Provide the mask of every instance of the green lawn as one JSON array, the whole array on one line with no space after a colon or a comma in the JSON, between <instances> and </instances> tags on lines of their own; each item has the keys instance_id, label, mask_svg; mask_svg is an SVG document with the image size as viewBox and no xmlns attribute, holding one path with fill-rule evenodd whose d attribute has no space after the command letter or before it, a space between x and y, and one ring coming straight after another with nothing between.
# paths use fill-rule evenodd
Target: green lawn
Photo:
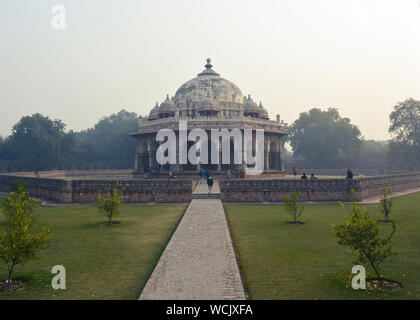
<instances>
[{"instance_id":1,"label":"green lawn","mask_svg":"<svg viewBox=\"0 0 420 320\"><path fill-rule=\"evenodd\" d=\"M291 220L283 205L226 205L225 208L231 229L235 247L239 257L241 270L251 299L420 299L420 193L396 198L391 216L397 224L397 231L394 239L396 243L395 250L398 254L382 266L382 274L387 278L402 282L405 288L397 292L374 292L358 291L345 287L343 278L350 275L354 259L350 249L338 245L331 224L343 222L344 217L349 217L350 204L344 209L337 205L306 205L302 218L306 225L291 225L285 222ZM370 212L376 216L380 216L378 205L368 205ZM381 224L381 232L391 227Z\"/></svg>"},{"instance_id":2,"label":"green lawn","mask_svg":"<svg viewBox=\"0 0 420 320\"><path fill-rule=\"evenodd\" d=\"M123 206L122 215L115 220L121 223L108 228L100 225L106 220L93 206L38 207L35 213L37 217L37 228L43 226L50 227L52 234L52 239L50 247L44 251L44 259L16 267L14 277L29 280L27 288L8 294L0 294L0 299L137 299L159 258L182 216L186 205L173 205L151 206ZM67 290L52 290L51 285L51 280L53 276L50 269L55 265L62 265L66 268L67 282ZM6 280L6 268L0 264L0 281ZM0 212L0 228L5 216Z\"/></svg>"}]
</instances>

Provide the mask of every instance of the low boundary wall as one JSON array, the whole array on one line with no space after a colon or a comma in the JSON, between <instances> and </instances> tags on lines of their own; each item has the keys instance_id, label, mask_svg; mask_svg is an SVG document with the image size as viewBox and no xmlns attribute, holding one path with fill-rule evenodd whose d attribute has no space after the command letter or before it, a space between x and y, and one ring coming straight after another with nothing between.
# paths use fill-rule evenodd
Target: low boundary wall
<instances>
[{"instance_id":1,"label":"low boundary wall","mask_svg":"<svg viewBox=\"0 0 420 320\"><path fill-rule=\"evenodd\" d=\"M358 201L368 197L379 195L382 187L390 186L393 192L397 192L420 187L420 173L412 173L349 179L327 179L305 180L283 179L245 179L219 180L221 201L232 202L248 202L252 203L271 202L281 202L285 195L295 190L301 193L302 201L347 201L352 189L355 191L353 198ZM47 178L38 178L23 176L0 175L0 192L10 192L14 183L21 183L25 184L29 194L38 198L51 200L63 203L91 203L95 201L99 193L109 191L116 187L123 190L125 203L145 203L149 202L164 203L188 202L192 199L193 179L181 179L169 180L165 179L129 180L71 180Z\"/></svg>"},{"instance_id":2,"label":"low boundary wall","mask_svg":"<svg viewBox=\"0 0 420 320\"><path fill-rule=\"evenodd\" d=\"M109 191L116 187L124 192L124 201L128 203L140 203L155 202L159 203L182 202L189 202L192 197L192 180L98 180L71 180L57 179L37 178L6 175L0 175L0 192L10 192L14 183L20 183L25 184L29 194L36 197L64 203L92 203L97 199L98 193Z\"/></svg>"},{"instance_id":3,"label":"low boundary wall","mask_svg":"<svg viewBox=\"0 0 420 320\"><path fill-rule=\"evenodd\" d=\"M270 202L281 202L285 195L295 190L300 192L302 201L347 201L352 189L355 191L353 198L358 201L368 197L380 195L380 189L387 185L396 192L420 187L420 173L412 173L408 174L401 174L350 179L322 179L310 180L276 179L244 180L219 180L220 192L221 201L232 202L249 202L253 203Z\"/></svg>"}]
</instances>

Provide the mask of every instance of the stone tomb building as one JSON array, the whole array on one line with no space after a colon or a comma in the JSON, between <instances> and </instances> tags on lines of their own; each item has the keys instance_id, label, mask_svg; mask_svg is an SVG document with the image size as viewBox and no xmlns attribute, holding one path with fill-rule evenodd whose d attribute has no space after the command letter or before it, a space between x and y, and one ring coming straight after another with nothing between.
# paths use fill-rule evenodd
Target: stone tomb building
<instances>
[{"instance_id":1,"label":"stone tomb building","mask_svg":"<svg viewBox=\"0 0 420 320\"><path fill-rule=\"evenodd\" d=\"M169 94L162 103L158 104L151 110L148 118L140 118L138 130L130 135L137 139L134 177L143 177L145 167L149 169L152 176L165 175L170 171L178 176L186 176L197 173L201 168L211 171L212 175L220 175L230 168L233 177L246 167L246 163L234 164L234 148L233 137L230 143L230 164L221 164L221 138L218 146L214 146L214 150L219 150L219 164L210 164L211 141L210 129L240 129L243 134L243 129L264 129L264 170L261 176L284 176L283 148L282 137L288 134L282 130L279 114L275 122L270 120L267 111L261 103L257 104L250 96L244 97L240 89L233 83L223 78L212 69L211 62L208 58L204 70L193 79L183 84L170 99ZM179 164L178 145L177 146L177 164L160 165L156 159L156 152L161 142L156 141L156 134L161 129L172 129L176 133L178 144L179 121L186 121L188 133L192 128L199 128L205 130L208 135L208 147L209 163L188 164ZM195 143L188 140L188 149ZM254 135L253 142L255 142L255 130Z\"/></svg>"}]
</instances>

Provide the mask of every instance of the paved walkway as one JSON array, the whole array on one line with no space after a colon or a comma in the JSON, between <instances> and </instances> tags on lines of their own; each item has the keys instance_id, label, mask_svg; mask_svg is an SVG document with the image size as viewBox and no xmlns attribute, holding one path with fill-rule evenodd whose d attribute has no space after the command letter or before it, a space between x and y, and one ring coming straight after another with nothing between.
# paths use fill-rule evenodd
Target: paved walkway
<instances>
[{"instance_id":1,"label":"paved walkway","mask_svg":"<svg viewBox=\"0 0 420 320\"><path fill-rule=\"evenodd\" d=\"M198 183L193 193L194 194L208 194L208 186L206 181L204 179L202 183ZM212 189L212 194L220 194L220 190L219 186L218 181L214 180L214 183Z\"/></svg>"},{"instance_id":2,"label":"paved walkway","mask_svg":"<svg viewBox=\"0 0 420 320\"><path fill-rule=\"evenodd\" d=\"M238 300L245 300L245 295L224 211L221 201L217 199L193 199L159 261L139 298L143 300ZM198 184L196 192L201 192L202 186ZM207 184L203 190L207 194Z\"/></svg>"},{"instance_id":3,"label":"paved walkway","mask_svg":"<svg viewBox=\"0 0 420 320\"><path fill-rule=\"evenodd\" d=\"M400 196L418 192L420 192L420 188L414 188L416 189L411 189L399 192L392 192L391 197L392 198L398 197ZM360 203L363 204L368 204L379 203L380 201L380 197L379 195L377 196L371 197L363 199L362 200Z\"/></svg>"}]
</instances>

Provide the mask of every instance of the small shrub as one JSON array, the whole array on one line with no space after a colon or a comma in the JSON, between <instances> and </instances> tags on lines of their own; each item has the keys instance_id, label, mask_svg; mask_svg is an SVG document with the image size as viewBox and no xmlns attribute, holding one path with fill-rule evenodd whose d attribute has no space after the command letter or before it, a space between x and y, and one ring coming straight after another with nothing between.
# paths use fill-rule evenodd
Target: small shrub
<instances>
[{"instance_id":1,"label":"small shrub","mask_svg":"<svg viewBox=\"0 0 420 320\"><path fill-rule=\"evenodd\" d=\"M304 206L300 206L300 194L298 191L294 190L290 195L287 195L282 199L286 206L286 209L291 216L292 216L294 225L299 223L299 221L298 220L302 213L304 209Z\"/></svg>"},{"instance_id":2,"label":"small shrub","mask_svg":"<svg viewBox=\"0 0 420 320\"><path fill-rule=\"evenodd\" d=\"M392 225L392 230L385 239L380 239L378 236L379 231L377 225L380 220L372 219L369 215L367 208L361 208L357 202L350 197L353 204L351 221L345 220L343 224L335 225L332 226L335 231L336 235L339 239L339 244L348 247L356 253L356 259L355 263L361 263L359 264L369 263L379 280L382 281L382 277L379 271L380 264L393 254L392 249L393 243L392 238L396 230L395 224L391 221ZM342 203L339 204L344 207Z\"/></svg>"},{"instance_id":3,"label":"small shrub","mask_svg":"<svg viewBox=\"0 0 420 320\"><path fill-rule=\"evenodd\" d=\"M380 209L383 214L385 218L384 222L386 223L390 222L390 219L389 219L393 203L393 201L391 198L391 188L389 187L385 187L381 189L380 202Z\"/></svg>"},{"instance_id":4,"label":"small shrub","mask_svg":"<svg viewBox=\"0 0 420 320\"><path fill-rule=\"evenodd\" d=\"M98 196L96 203L97 203L97 207L101 213L105 214L109 223L106 224L111 225L112 223L112 217L120 215L121 210L123 195L121 191L115 188L111 191L113 192L108 192L103 198L100 192Z\"/></svg>"},{"instance_id":5,"label":"small shrub","mask_svg":"<svg viewBox=\"0 0 420 320\"><path fill-rule=\"evenodd\" d=\"M44 228L42 232L33 235L31 231L34 222L33 211L39 201L27 196L24 185L18 184L15 191L10 193L0 206L6 217L5 231L0 234L0 260L6 264L8 272L8 283L10 284L12 279L12 275L15 267L20 264L23 264L31 260L40 259L40 249L47 247L50 240L50 231Z\"/></svg>"}]
</instances>

